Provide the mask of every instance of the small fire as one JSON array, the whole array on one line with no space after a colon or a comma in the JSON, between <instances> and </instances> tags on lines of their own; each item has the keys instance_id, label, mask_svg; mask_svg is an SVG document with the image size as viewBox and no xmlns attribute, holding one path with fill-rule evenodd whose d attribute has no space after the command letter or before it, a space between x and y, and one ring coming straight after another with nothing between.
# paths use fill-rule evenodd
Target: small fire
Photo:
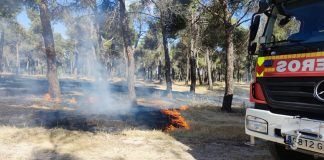
<instances>
[{"instance_id":1,"label":"small fire","mask_svg":"<svg viewBox=\"0 0 324 160\"><path fill-rule=\"evenodd\" d=\"M78 103L77 102L77 101L74 97L70 99L69 98L69 103L74 104Z\"/></svg>"},{"instance_id":2,"label":"small fire","mask_svg":"<svg viewBox=\"0 0 324 160\"><path fill-rule=\"evenodd\" d=\"M189 109L189 106L184 105L180 107L179 110L184 111Z\"/></svg>"},{"instance_id":3,"label":"small fire","mask_svg":"<svg viewBox=\"0 0 324 160\"><path fill-rule=\"evenodd\" d=\"M162 130L166 132L171 132L175 130L177 128L175 127L171 124L169 124Z\"/></svg>"},{"instance_id":4,"label":"small fire","mask_svg":"<svg viewBox=\"0 0 324 160\"><path fill-rule=\"evenodd\" d=\"M52 102L59 103L62 101L60 100L62 99L58 98L53 99L49 93L46 93L43 97L44 100L48 102Z\"/></svg>"},{"instance_id":5,"label":"small fire","mask_svg":"<svg viewBox=\"0 0 324 160\"><path fill-rule=\"evenodd\" d=\"M45 101L50 102L51 101L51 97L49 93L46 93L43 98Z\"/></svg>"},{"instance_id":6,"label":"small fire","mask_svg":"<svg viewBox=\"0 0 324 160\"><path fill-rule=\"evenodd\" d=\"M160 111L165 115L167 115L169 119L169 123L167 125L163 130L167 132L169 132L173 131L177 128L191 129L188 123L186 121L184 117L182 117L181 113L179 111L187 110L190 107L186 106L182 106L178 109L164 109Z\"/></svg>"}]
</instances>

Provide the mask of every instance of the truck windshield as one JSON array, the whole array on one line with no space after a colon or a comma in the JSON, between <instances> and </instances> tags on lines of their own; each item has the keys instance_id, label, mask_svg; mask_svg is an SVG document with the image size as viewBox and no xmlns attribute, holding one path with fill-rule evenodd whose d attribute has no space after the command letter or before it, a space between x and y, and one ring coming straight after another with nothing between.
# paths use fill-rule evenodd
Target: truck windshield
<instances>
[{"instance_id":1,"label":"truck windshield","mask_svg":"<svg viewBox=\"0 0 324 160\"><path fill-rule=\"evenodd\" d=\"M324 41L324 16L323 12L324 6L324 1L319 1L311 3L306 3L302 5L292 7L286 6L285 11L290 17L288 23L284 24L282 23L287 16L285 16L278 14L275 22L273 27L273 31L272 35L273 37L271 40L274 45L278 44L296 42L310 43L315 42L319 42Z\"/></svg>"}]
</instances>

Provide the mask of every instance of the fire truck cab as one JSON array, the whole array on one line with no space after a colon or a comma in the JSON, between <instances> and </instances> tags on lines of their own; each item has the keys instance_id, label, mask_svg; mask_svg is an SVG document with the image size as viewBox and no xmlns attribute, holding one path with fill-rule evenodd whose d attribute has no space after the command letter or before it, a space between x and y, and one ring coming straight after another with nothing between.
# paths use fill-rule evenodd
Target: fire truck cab
<instances>
[{"instance_id":1,"label":"fire truck cab","mask_svg":"<svg viewBox=\"0 0 324 160\"><path fill-rule=\"evenodd\" d=\"M324 157L324 0L260 0L259 5L259 10L253 15L250 28L249 55L256 55L256 69L255 82L251 84L250 99L256 105L246 110L246 125L245 130L248 135L269 141L271 151L276 159L308 159Z\"/></svg>"}]
</instances>

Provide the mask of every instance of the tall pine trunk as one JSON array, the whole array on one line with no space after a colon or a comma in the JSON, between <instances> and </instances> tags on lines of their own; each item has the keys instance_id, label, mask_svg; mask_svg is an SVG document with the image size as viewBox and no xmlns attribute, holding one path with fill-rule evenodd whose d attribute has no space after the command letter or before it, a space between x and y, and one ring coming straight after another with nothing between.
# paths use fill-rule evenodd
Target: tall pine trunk
<instances>
[{"instance_id":1,"label":"tall pine trunk","mask_svg":"<svg viewBox=\"0 0 324 160\"><path fill-rule=\"evenodd\" d=\"M125 62L124 66L125 64L125 75L124 75L126 79L127 79L129 71L127 70L129 69L128 64L128 57L125 47L123 47L123 57ZM110 73L112 73L111 76L113 77L114 76L113 72L114 74L114 70Z\"/></svg>"},{"instance_id":2,"label":"tall pine trunk","mask_svg":"<svg viewBox=\"0 0 324 160\"><path fill-rule=\"evenodd\" d=\"M197 66L196 60L196 56L191 56L190 59L190 77L191 79L190 92L195 93L196 83L196 69L197 71L196 67L197 68L196 64Z\"/></svg>"},{"instance_id":3,"label":"tall pine trunk","mask_svg":"<svg viewBox=\"0 0 324 160\"><path fill-rule=\"evenodd\" d=\"M100 21L98 13L98 9L97 5L93 5L96 7L93 8L94 16L94 24L96 36L97 41L96 41L94 45L95 45L95 48L96 52L95 52L98 59L99 61L101 51L103 46L102 41L101 33L100 32L100 28L99 21ZM96 2L95 0L94 2Z\"/></svg>"},{"instance_id":4,"label":"tall pine trunk","mask_svg":"<svg viewBox=\"0 0 324 160\"><path fill-rule=\"evenodd\" d=\"M248 72L247 75L247 79L246 77L248 83L250 83L252 80L252 62L253 60L251 55L248 55L247 60L248 62L247 66L248 70L247 68Z\"/></svg>"},{"instance_id":5,"label":"tall pine trunk","mask_svg":"<svg viewBox=\"0 0 324 160\"><path fill-rule=\"evenodd\" d=\"M210 52L208 48L207 47L206 54L207 67L208 81L208 89L211 90L213 89L212 72L211 69L211 63L209 58L210 54Z\"/></svg>"},{"instance_id":6,"label":"tall pine trunk","mask_svg":"<svg viewBox=\"0 0 324 160\"><path fill-rule=\"evenodd\" d=\"M237 82L240 82L240 69L238 65L236 74Z\"/></svg>"},{"instance_id":7,"label":"tall pine trunk","mask_svg":"<svg viewBox=\"0 0 324 160\"><path fill-rule=\"evenodd\" d=\"M171 70L171 62L168 47L167 35L166 34L165 27L164 23L163 16L161 16L161 20L162 36L163 44L165 59L165 72L166 82L167 92L168 96L172 96L172 87ZM161 15L164 15L162 12Z\"/></svg>"},{"instance_id":8,"label":"tall pine trunk","mask_svg":"<svg viewBox=\"0 0 324 160\"><path fill-rule=\"evenodd\" d=\"M158 68L158 78L160 85L162 82L162 62L160 58L159 57Z\"/></svg>"},{"instance_id":9,"label":"tall pine trunk","mask_svg":"<svg viewBox=\"0 0 324 160\"><path fill-rule=\"evenodd\" d=\"M150 69L150 79L148 80L152 81L153 79L153 70L151 66Z\"/></svg>"},{"instance_id":10,"label":"tall pine trunk","mask_svg":"<svg viewBox=\"0 0 324 160\"><path fill-rule=\"evenodd\" d=\"M191 16L192 20L191 21L191 26L190 33L191 31L190 52L190 74L191 80L190 91L191 93L195 93L197 76L197 58L196 41L196 37L198 37L199 36L195 36L196 29L195 18L196 18L195 15L194 11L192 11Z\"/></svg>"},{"instance_id":11,"label":"tall pine trunk","mask_svg":"<svg viewBox=\"0 0 324 160\"><path fill-rule=\"evenodd\" d=\"M47 59L47 76L49 84L49 93L53 99L54 98L59 99L61 95L60 86L57 74L57 64L55 48L53 34L51 26L50 18L48 9L47 4L47 0L42 0L39 2L40 16L43 30L42 33L43 37L45 46L45 50Z\"/></svg>"},{"instance_id":12,"label":"tall pine trunk","mask_svg":"<svg viewBox=\"0 0 324 160\"><path fill-rule=\"evenodd\" d=\"M190 80L191 78L190 92L195 93L196 83L197 68L196 55L195 40L193 36L191 39L190 57Z\"/></svg>"},{"instance_id":13,"label":"tall pine trunk","mask_svg":"<svg viewBox=\"0 0 324 160\"><path fill-rule=\"evenodd\" d=\"M225 90L222 107L222 110L227 112L231 112L232 100L233 100L234 84L233 76L234 72L234 52L233 35L233 31L230 27L226 29L226 64L225 83Z\"/></svg>"},{"instance_id":14,"label":"tall pine trunk","mask_svg":"<svg viewBox=\"0 0 324 160\"><path fill-rule=\"evenodd\" d=\"M125 1L123 0L119 0L120 8L119 6L120 21L122 32L123 41L124 47L124 53L126 54L127 60L127 78L128 90L129 98L131 102L136 103L135 83L135 67L134 50L132 46L131 45L131 33L129 27L129 21L127 16L126 13Z\"/></svg>"},{"instance_id":15,"label":"tall pine trunk","mask_svg":"<svg viewBox=\"0 0 324 160\"><path fill-rule=\"evenodd\" d=\"M79 59L78 61L79 57L79 53L77 48L77 44L78 45L76 41L74 43L74 53L73 51L74 55L73 54L74 58L73 65L73 69L72 73L73 71L73 76L77 77L78 75L79 69L78 71L79 65Z\"/></svg>"},{"instance_id":16,"label":"tall pine trunk","mask_svg":"<svg viewBox=\"0 0 324 160\"><path fill-rule=\"evenodd\" d=\"M225 41L226 57L226 61L225 59L226 64L225 79L225 90L222 107L222 111L231 112L232 100L233 100L234 84L234 51L233 36L235 27L233 23L232 25L232 15L230 7L230 1L228 0L220 0L220 4L222 7L224 14L223 20L224 20Z\"/></svg>"},{"instance_id":17,"label":"tall pine trunk","mask_svg":"<svg viewBox=\"0 0 324 160\"><path fill-rule=\"evenodd\" d=\"M4 71L3 66L3 60L4 46L4 30L2 30L0 40L0 72L3 72Z\"/></svg>"},{"instance_id":18,"label":"tall pine trunk","mask_svg":"<svg viewBox=\"0 0 324 160\"><path fill-rule=\"evenodd\" d=\"M188 85L189 83L190 68L190 50L188 54L187 52L186 63L186 76L185 85Z\"/></svg>"},{"instance_id":19,"label":"tall pine trunk","mask_svg":"<svg viewBox=\"0 0 324 160\"><path fill-rule=\"evenodd\" d=\"M198 76L199 84L202 85L203 85L203 79L202 81L203 78L201 72L202 74L202 69L200 68L196 69L198 70Z\"/></svg>"},{"instance_id":20,"label":"tall pine trunk","mask_svg":"<svg viewBox=\"0 0 324 160\"><path fill-rule=\"evenodd\" d=\"M19 46L19 42L16 42L16 74L20 74L20 61Z\"/></svg>"}]
</instances>

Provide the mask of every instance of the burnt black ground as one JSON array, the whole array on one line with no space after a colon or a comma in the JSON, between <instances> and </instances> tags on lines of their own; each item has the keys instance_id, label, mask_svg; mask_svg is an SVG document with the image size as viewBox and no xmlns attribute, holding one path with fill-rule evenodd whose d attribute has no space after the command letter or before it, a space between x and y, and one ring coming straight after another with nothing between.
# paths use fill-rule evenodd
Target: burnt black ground
<instances>
[{"instance_id":1,"label":"burnt black ground","mask_svg":"<svg viewBox=\"0 0 324 160\"><path fill-rule=\"evenodd\" d=\"M133 111L126 114L109 115L105 114L86 114L80 113L76 111L54 110L31 109L25 108L19 108L1 105L0 110L0 125L6 125L20 127L37 127L54 128L58 127L70 130L97 131L106 131L110 132L119 131L126 128L153 129L164 129L162 128L168 124L168 118L160 112L160 110L154 109L149 109L146 107L140 106L136 106L131 110Z\"/></svg>"},{"instance_id":2,"label":"burnt black ground","mask_svg":"<svg viewBox=\"0 0 324 160\"><path fill-rule=\"evenodd\" d=\"M49 102L44 102L34 101L30 99L31 96L40 97L47 93L48 83L46 79L38 78L27 78L15 76L2 76L0 79L0 125L7 125L19 127L38 127L53 128L58 127L70 130L97 131L106 131L110 132L119 131L126 128L155 129L162 129L168 124L168 118L160 112L160 109L148 106L133 105L126 113L98 113L94 114L88 113L84 108L90 106L86 106L81 102L76 105L64 104L64 102L60 104ZM72 93L76 92L81 92L93 90L92 83L86 81L76 80L60 80L60 83L63 97L68 98L75 97L78 99L80 98ZM121 85L110 85L109 89L116 96L126 96L127 92L127 88ZM147 96L152 94L155 92L164 92L150 88L137 88L136 90L138 96ZM29 106L34 105L43 105L55 108L56 109L51 109L33 108ZM67 106L72 108L72 110L65 110L60 108L60 106ZM82 110L78 110L78 107L83 108Z\"/></svg>"}]
</instances>

